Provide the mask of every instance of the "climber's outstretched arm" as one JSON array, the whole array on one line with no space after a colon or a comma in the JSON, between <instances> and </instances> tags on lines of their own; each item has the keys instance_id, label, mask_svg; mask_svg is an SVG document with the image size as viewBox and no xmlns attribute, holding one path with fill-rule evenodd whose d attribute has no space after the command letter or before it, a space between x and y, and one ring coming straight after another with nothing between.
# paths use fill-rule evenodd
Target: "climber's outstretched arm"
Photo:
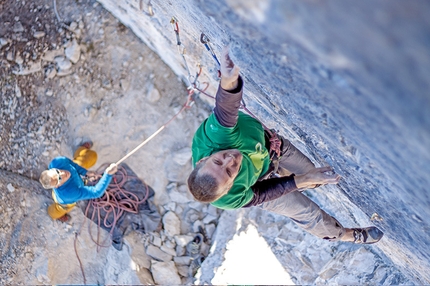
<instances>
[{"instance_id":1,"label":"climber's outstretched arm","mask_svg":"<svg viewBox=\"0 0 430 286\"><path fill-rule=\"evenodd\" d=\"M243 85L243 81L239 74L240 68L234 64L229 54L229 48L228 46L223 49L221 59L221 81L216 96L216 102L214 110L215 115L220 124L226 127L232 127L236 125L240 104L242 97Z\"/></svg>"}]
</instances>

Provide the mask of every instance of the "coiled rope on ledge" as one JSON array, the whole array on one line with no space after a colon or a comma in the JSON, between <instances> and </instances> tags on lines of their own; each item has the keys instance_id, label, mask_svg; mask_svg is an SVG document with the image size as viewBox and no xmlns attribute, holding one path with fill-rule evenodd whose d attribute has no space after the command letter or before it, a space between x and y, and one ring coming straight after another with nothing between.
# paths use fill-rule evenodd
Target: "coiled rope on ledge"
<instances>
[{"instance_id":1,"label":"coiled rope on ledge","mask_svg":"<svg viewBox=\"0 0 430 286\"><path fill-rule=\"evenodd\" d=\"M99 230L101 226L102 219L101 218L101 211L105 212L105 216L103 220L103 226L111 229L109 233L111 237L115 227L120 217L126 212L137 214L139 210L139 205L145 202L149 195L149 186L144 182L146 190L144 198L140 200L137 195L124 189L123 186L130 178L134 178L138 179L137 177L128 175L126 170L123 166L118 166L118 171L113 176L112 180L104 194L101 198L89 200L85 212L85 216L90 218L93 222L96 217L98 226L97 240L95 240L89 226L89 234L93 241L100 247L109 247L109 245L100 244L99 237ZM108 164L105 164L100 167L98 171L105 168ZM93 209L92 213L89 216L89 212L92 207ZM111 214L114 220L110 221L110 216Z\"/></svg>"},{"instance_id":2,"label":"coiled rope on ledge","mask_svg":"<svg viewBox=\"0 0 430 286\"><path fill-rule=\"evenodd\" d=\"M101 198L89 200L85 210L85 216L88 217L94 222L97 217L97 231L96 238L94 237L90 222L88 225L88 231L91 239L97 246L97 251L99 251L101 247L109 247L111 243L106 243L107 239L111 238L118 221L125 212L137 214L139 211L139 205L147 201L149 194L149 186L143 181L142 181L146 189L145 196L141 199L135 194L124 189L125 183L130 179L139 179L138 177L129 175L123 166L118 166L118 171L114 174L111 182ZM85 224L86 220L85 219L78 232L75 233L74 249L78 260L85 284L86 284L86 279L82 263L77 250L77 238ZM100 242L100 228L103 226L108 229L110 228L109 235L103 242ZM103 164L97 171L98 174L95 181L89 183L88 185L95 185L101 177L100 170L104 170L108 164ZM102 221L102 213L104 213L104 218ZM92 212L90 215L89 213L92 207Z\"/></svg>"}]
</instances>

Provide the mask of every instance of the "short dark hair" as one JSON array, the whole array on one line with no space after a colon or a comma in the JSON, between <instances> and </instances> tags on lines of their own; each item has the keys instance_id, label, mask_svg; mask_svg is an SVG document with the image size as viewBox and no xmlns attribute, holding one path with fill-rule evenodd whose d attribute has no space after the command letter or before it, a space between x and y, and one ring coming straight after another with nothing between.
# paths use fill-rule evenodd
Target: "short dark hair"
<instances>
[{"instance_id":1,"label":"short dark hair","mask_svg":"<svg viewBox=\"0 0 430 286\"><path fill-rule=\"evenodd\" d=\"M197 163L195 169L191 173L188 178L188 187L191 193L194 197L198 201L206 203L210 203L215 201L225 194L224 190L220 189L217 182L216 178L209 174L203 174L199 175L199 170L205 165L205 161Z\"/></svg>"}]
</instances>

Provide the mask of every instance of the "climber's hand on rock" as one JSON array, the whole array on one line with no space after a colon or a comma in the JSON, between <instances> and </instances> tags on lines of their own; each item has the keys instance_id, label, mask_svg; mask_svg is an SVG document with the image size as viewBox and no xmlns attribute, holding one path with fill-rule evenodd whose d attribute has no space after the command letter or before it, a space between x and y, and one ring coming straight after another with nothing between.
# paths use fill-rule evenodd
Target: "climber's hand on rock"
<instances>
[{"instance_id":1,"label":"climber's hand on rock","mask_svg":"<svg viewBox=\"0 0 430 286\"><path fill-rule=\"evenodd\" d=\"M221 63L221 86L223 89L228 91L233 90L237 87L240 68L234 64L234 63L230 57L229 50L229 46L225 46L222 52L221 59L220 65Z\"/></svg>"}]
</instances>

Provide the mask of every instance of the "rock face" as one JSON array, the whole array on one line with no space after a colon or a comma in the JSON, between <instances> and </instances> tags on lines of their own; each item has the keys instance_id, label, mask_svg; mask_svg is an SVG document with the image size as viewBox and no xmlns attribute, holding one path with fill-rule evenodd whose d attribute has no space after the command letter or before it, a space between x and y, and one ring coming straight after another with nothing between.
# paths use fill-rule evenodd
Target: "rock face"
<instances>
[{"instance_id":1,"label":"rock face","mask_svg":"<svg viewBox=\"0 0 430 286\"><path fill-rule=\"evenodd\" d=\"M347 2L337 3L272 0L258 1L198 1L194 0L172 1L99 1L112 15L94 1L66 1L40 1L7 1L0 5L0 215L0 249L1 257L0 284L194 284L255 284L244 261L254 266L261 263L260 256L237 254L248 241L262 247L265 260L278 263L269 273L282 272L281 281L270 280L274 284L427 284L430 280L428 242L428 207L430 120L428 111L429 45L429 10L425 3L409 3L406 10L401 3ZM162 133L127 161L136 173L156 191L155 203L164 219L159 231L143 234L132 232L125 235L126 246L121 253L111 247L97 247L87 229L84 217L77 209L72 212L72 221L66 224L50 221L45 209L52 201L50 194L35 181L54 156L72 156L74 148L84 140L92 139L99 155L98 170L106 162L115 162L151 135L183 106L189 85L198 71L197 62L203 67L195 86L214 95L218 81L218 64L199 40L203 31L217 57L223 45L230 43L234 59L240 65L246 88L245 99L248 108L268 126L278 129L318 165L332 165L344 178L337 187L324 187L306 193L346 226L375 224L385 232L385 238L376 245L363 247L344 243L329 243L307 234L288 219L254 209L222 212L210 206L194 202L186 188L186 178L191 170L189 150L193 133L210 112L213 103L200 94L192 108L186 110ZM176 22L179 28L179 38L175 34ZM75 250L75 233L79 233ZM101 240L108 234L101 232Z\"/></svg>"},{"instance_id":2,"label":"rock face","mask_svg":"<svg viewBox=\"0 0 430 286\"><path fill-rule=\"evenodd\" d=\"M223 45L230 43L234 57L240 66L246 89L245 99L250 109L268 126L278 129L302 149L316 164L333 166L344 178L336 190L325 191L321 200L331 201L325 208L349 225L374 223L384 231L387 240L378 246L405 271L418 278L421 283L430 283L430 254L427 249L427 234L430 225L422 218L428 216L430 172L430 112L430 100L428 96L430 71L429 40L429 25L430 10L427 3L414 3L406 9L401 1L375 3L370 1L334 3L326 2L301 2L277 0L253 1L157 1L130 3L126 1L100 0L103 6L129 27L175 71L188 84L188 68L192 77L197 63L204 65L200 82L208 81L211 88L216 87L217 65L200 41L201 33L206 34L217 56ZM338 209L338 201L349 201L353 204ZM175 35L176 19L179 26L179 39ZM185 47L186 67L181 55ZM179 53L174 49L180 39ZM370 221L374 214L381 219Z\"/></svg>"}]
</instances>

